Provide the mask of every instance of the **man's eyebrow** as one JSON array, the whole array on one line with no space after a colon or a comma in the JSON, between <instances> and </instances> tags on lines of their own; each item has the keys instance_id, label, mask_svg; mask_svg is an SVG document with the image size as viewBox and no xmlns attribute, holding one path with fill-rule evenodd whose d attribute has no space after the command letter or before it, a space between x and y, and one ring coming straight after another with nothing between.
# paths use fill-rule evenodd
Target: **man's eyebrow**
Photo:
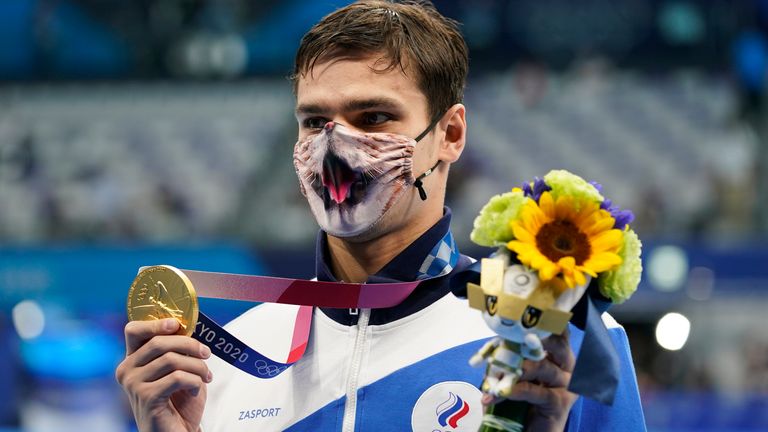
<instances>
[{"instance_id":1,"label":"man's eyebrow","mask_svg":"<svg viewBox=\"0 0 768 432\"><path fill-rule=\"evenodd\" d=\"M356 99L348 100L343 103L341 108L343 112L354 111L360 111L374 108L378 108L390 110L402 110L402 104L394 99L386 97L373 97L375 98ZM322 114L331 110L327 107L320 104L312 103L298 105L295 111L298 114Z\"/></svg>"},{"instance_id":2,"label":"man's eyebrow","mask_svg":"<svg viewBox=\"0 0 768 432\"><path fill-rule=\"evenodd\" d=\"M329 110L318 104L302 104L296 107L296 114L321 114Z\"/></svg>"},{"instance_id":3,"label":"man's eyebrow","mask_svg":"<svg viewBox=\"0 0 768 432\"><path fill-rule=\"evenodd\" d=\"M347 100L342 106L343 111L359 111L373 108L392 109L401 109L402 104L394 99L386 97L375 97L373 98Z\"/></svg>"}]
</instances>

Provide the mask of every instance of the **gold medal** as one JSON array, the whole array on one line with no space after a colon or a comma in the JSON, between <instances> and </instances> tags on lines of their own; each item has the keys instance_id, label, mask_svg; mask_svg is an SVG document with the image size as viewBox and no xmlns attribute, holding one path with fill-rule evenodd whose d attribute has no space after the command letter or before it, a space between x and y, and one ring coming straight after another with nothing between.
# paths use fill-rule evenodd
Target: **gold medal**
<instances>
[{"instance_id":1,"label":"gold medal","mask_svg":"<svg viewBox=\"0 0 768 432\"><path fill-rule=\"evenodd\" d=\"M199 308L195 290L189 278L176 268L165 265L149 267L140 272L134 280L130 288L127 301L127 309L129 321L142 320L156 320L168 318L176 318L180 324L179 334L192 335L198 320Z\"/></svg>"}]
</instances>

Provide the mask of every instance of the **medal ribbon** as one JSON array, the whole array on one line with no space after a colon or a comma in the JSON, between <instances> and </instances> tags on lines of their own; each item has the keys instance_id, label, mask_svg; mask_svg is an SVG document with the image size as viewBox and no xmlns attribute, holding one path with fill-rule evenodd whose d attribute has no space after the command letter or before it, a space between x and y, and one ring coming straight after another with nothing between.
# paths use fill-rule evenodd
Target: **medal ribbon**
<instances>
[{"instance_id":1,"label":"medal ribbon","mask_svg":"<svg viewBox=\"0 0 768 432\"><path fill-rule=\"evenodd\" d=\"M336 308L383 308L395 306L401 302L419 285L421 281L377 284L365 284L312 281L297 279L204 272L199 271L181 270L191 280L199 297L312 306Z\"/></svg>"},{"instance_id":2,"label":"medal ribbon","mask_svg":"<svg viewBox=\"0 0 768 432\"><path fill-rule=\"evenodd\" d=\"M209 347L214 355L243 371L259 378L273 378L286 370L303 356L308 342L311 325L313 307L348 308L386 308L398 305L414 291L418 285L426 280L446 275L456 266L459 256L452 234L449 230L428 255L421 267L416 281L375 284L311 281L296 279L181 270L192 282L198 297L300 305L295 321L290 351L285 362L275 361L253 349L231 334L201 311L192 337Z\"/></svg>"}]
</instances>

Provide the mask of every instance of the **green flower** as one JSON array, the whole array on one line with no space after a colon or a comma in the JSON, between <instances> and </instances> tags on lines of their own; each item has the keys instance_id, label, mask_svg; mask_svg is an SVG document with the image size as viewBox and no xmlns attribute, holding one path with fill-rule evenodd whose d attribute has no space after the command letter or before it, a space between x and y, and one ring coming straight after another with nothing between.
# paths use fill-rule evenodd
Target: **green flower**
<instances>
[{"instance_id":1,"label":"green flower","mask_svg":"<svg viewBox=\"0 0 768 432\"><path fill-rule=\"evenodd\" d=\"M553 170L544 176L544 181L551 189L552 196L555 201L562 196L570 196L577 208L582 201L602 203L604 198L597 189L597 188L580 177L565 170ZM576 208L577 211L581 209Z\"/></svg>"},{"instance_id":2,"label":"green flower","mask_svg":"<svg viewBox=\"0 0 768 432\"><path fill-rule=\"evenodd\" d=\"M494 247L503 245L515 238L510 225L510 221L518 218L520 210L526 198L521 190L516 189L511 192L493 196L489 201L482 209L474 221L474 227L470 237L473 242L479 245L484 246Z\"/></svg>"},{"instance_id":3,"label":"green flower","mask_svg":"<svg viewBox=\"0 0 768 432\"><path fill-rule=\"evenodd\" d=\"M614 270L603 273L599 275L598 282L600 292L617 304L621 303L628 299L636 290L640 281L642 270L642 265L640 257L642 245L636 233L631 228L624 231L624 241L618 253L622 260L622 264Z\"/></svg>"}]
</instances>

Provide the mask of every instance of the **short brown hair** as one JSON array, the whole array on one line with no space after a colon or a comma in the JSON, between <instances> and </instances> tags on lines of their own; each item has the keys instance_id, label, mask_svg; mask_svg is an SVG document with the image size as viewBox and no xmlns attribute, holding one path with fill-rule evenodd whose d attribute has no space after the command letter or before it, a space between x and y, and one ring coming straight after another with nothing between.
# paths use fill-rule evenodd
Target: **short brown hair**
<instances>
[{"instance_id":1,"label":"short brown hair","mask_svg":"<svg viewBox=\"0 0 768 432\"><path fill-rule=\"evenodd\" d=\"M440 14L429 1L407 1L398 3L376 0L363 0L344 7L326 16L306 33L302 39L296 55L294 70L291 76L295 93L299 78L311 72L316 63L340 57L353 57L380 53L389 63L381 71L388 71L399 66L405 74L407 69L414 71L417 84L427 99L430 120L441 115L451 106L462 101L468 66L467 46L458 28L458 23Z\"/></svg>"}]
</instances>

